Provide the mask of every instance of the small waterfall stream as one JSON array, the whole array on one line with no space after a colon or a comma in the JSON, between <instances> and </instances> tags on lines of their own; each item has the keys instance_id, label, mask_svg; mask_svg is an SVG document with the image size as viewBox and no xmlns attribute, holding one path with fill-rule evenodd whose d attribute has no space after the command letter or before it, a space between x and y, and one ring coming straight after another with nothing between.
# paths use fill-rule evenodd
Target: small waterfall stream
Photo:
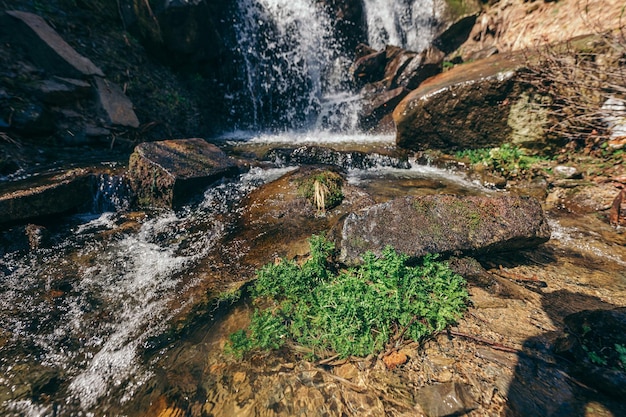
<instances>
[{"instance_id":1,"label":"small waterfall stream","mask_svg":"<svg viewBox=\"0 0 626 417\"><path fill-rule=\"evenodd\" d=\"M426 48L434 38L434 31L440 11L437 9L435 0L396 0L391 2L384 0L364 0L364 4L367 18L368 34L368 44L377 49L383 48L387 45L392 45L419 52Z\"/></svg>"},{"instance_id":2,"label":"small waterfall stream","mask_svg":"<svg viewBox=\"0 0 626 417\"><path fill-rule=\"evenodd\" d=\"M242 61L242 92L231 95L233 112L239 122L239 129L280 131L300 130L338 133L355 131L361 104L349 74L355 51L346 51L337 36L330 10L322 7L323 3L310 0L237 0L238 13L235 24L238 50ZM381 49L390 44L421 52L431 42L438 13L432 0L366 0L363 5L366 16L369 42L374 48Z\"/></svg>"},{"instance_id":3,"label":"small waterfall stream","mask_svg":"<svg viewBox=\"0 0 626 417\"><path fill-rule=\"evenodd\" d=\"M126 185L116 176L101 176L93 213L72 217L63 224L50 227L50 243L29 252L13 252L0 256L0 414L8 416L80 416L135 415L125 409L139 391L150 391L155 374L153 366L166 349L155 353L156 359L142 357L154 338L163 335L175 314L194 301L181 297L201 279L191 271L213 250L230 228L239 204L252 190L288 172L292 167L255 168L235 179L206 190L202 203L173 212L168 210L130 214ZM352 57L335 37L332 15L315 0L236 0L238 12L234 22L241 69L242 89L230 96L237 131L225 139L241 139L253 146L354 144L392 148L393 137L367 135L356 130L360 100L348 76ZM418 51L424 49L433 38L438 12L435 0L363 0L369 42L375 49L391 44ZM432 167L419 167L412 161L410 170L380 165L373 168L349 170L348 182L387 200L399 195L439 192L478 194L490 192L460 175ZM567 240L571 230L555 227L555 237L575 248L583 238ZM618 254L607 258L604 246L596 246L596 253L622 268L626 260Z\"/></svg>"}]
</instances>

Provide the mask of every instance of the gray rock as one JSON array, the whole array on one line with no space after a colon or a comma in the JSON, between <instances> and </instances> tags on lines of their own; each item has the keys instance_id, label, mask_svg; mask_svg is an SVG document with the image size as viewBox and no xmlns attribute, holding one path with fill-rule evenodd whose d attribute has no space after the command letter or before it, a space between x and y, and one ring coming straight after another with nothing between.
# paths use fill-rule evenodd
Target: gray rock
<instances>
[{"instance_id":1,"label":"gray rock","mask_svg":"<svg viewBox=\"0 0 626 417\"><path fill-rule=\"evenodd\" d=\"M452 254L456 255L463 254L471 255L513 250L536 246L550 239L550 231L540 204L536 199L513 196L493 197L474 196L431 195L404 197L370 207L357 213L350 214L346 219L343 226L341 245L341 261L351 264L358 263L360 254L370 250L379 256L386 246L390 245L398 251L413 257L421 257L429 253Z\"/></svg>"},{"instance_id":2,"label":"gray rock","mask_svg":"<svg viewBox=\"0 0 626 417\"><path fill-rule=\"evenodd\" d=\"M554 174L561 178L570 179L580 177L580 173L576 167L569 166L559 165L553 168L553 170Z\"/></svg>"},{"instance_id":3,"label":"gray rock","mask_svg":"<svg viewBox=\"0 0 626 417\"><path fill-rule=\"evenodd\" d=\"M132 102L116 84L102 78L95 77L97 91L100 104L106 115L109 122L114 125L136 128L140 125L139 121L134 111Z\"/></svg>"},{"instance_id":4,"label":"gray rock","mask_svg":"<svg viewBox=\"0 0 626 417\"><path fill-rule=\"evenodd\" d=\"M95 189L94 176L85 169L68 171L68 172L43 179L37 179L36 182L29 181L25 183L15 184L14 191L10 190L0 195L0 225L35 218L59 215L90 207L92 202Z\"/></svg>"},{"instance_id":5,"label":"gray rock","mask_svg":"<svg viewBox=\"0 0 626 417\"><path fill-rule=\"evenodd\" d=\"M148 142L138 145L130 157L128 173L133 191L137 197L140 206L154 206L176 208L188 202L190 198L203 192L207 186L223 177L235 175L238 171L236 165L217 147L201 139L191 139L169 140L155 142Z\"/></svg>"},{"instance_id":6,"label":"gray rock","mask_svg":"<svg viewBox=\"0 0 626 417\"><path fill-rule=\"evenodd\" d=\"M454 382L426 386L418 390L416 397L417 402L428 417L440 417L464 414L476 408L477 404L470 394L470 390L468 385Z\"/></svg>"},{"instance_id":7,"label":"gray rock","mask_svg":"<svg viewBox=\"0 0 626 417\"><path fill-rule=\"evenodd\" d=\"M39 16L31 13L20 11L6 11L6 16L0 16L0 23L4 25L10 35L19 37L25 45L32 60L50 73L62 76L83 78L95 75L104 77L103 71L87 58L81 55L73 48L51 27Z\"/></svg>"},{"instance_id":8,"label":"gray rock","mask_svg":"<svg viewBox=\"0 0 626 417\"><path fill-rule=\"evenodd\" d=\"M88 97L92 89L90 84L84 81L80 80L57 77L56 79L48 80L43 80L37 83L36 88L37 95L45 103L53 105L62 105L70 103L80 99Z\"/></svg>"}]
</instances>

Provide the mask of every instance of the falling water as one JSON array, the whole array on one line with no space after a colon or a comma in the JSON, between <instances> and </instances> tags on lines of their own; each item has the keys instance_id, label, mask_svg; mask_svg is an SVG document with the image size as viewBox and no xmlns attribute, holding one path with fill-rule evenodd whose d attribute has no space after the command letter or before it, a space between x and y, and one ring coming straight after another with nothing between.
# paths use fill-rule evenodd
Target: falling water
<instances>
[{"instance_id":1,"label":"falling water","mask_svg":"<svg viewBox=\"0 0 626 417\"><path fill-rule=\"evenodd\" d=\"M252 108L249 127L292 128L304 128L316 123L317 116L322 110L324 99L333 97L345 89L348 74L345 70L350 63L340 52L339 43L335 40L330 18L315 2L308 0L238 0L240 20L236 25L239 47L244 61L246 84L246 94Z\"/></svg>"},{"instance_id":2,"label":"falling water","mask_svg":"<svg viewBox=\"0 0 626 417\"><path fill-rule=\"evenodd\" d=\"M350 69L354 56L353 51L345 51L337 37L333 23L334 17L319 2L312 0L237 0L238 14L235 25L237 45L241 58L243 91L230 95L231 107L239 129L281 131L355 132L358 128L358 115L361 105L350 76ZM365 0L364 6L367 19L369 43L376 49L391 44L418 51L424 49L432 39L436 14L434 0Z\"/></svg>"},{"instance_id":3,"label":"falling water","mask_svg":"<svg viewBox=\"0 0 626 417\"><path fill-rule=\"evenodd\" d=\"M402 47L406 49L419 52L426 48L434 38L436 23L439 13L434 0L365 0L364 4L367 18L368 32L368 41L371 46L377 49L381 49L386 45L393 45Z\"/></svg>"}]
</instances>

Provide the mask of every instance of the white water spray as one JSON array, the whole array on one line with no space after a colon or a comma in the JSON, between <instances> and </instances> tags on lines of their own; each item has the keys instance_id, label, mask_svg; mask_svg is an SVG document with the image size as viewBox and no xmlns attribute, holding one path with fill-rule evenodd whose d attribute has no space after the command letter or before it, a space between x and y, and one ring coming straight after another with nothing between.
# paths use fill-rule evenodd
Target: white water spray
<instances>
[{"instance_id":1,"label":"white water spray","mask_svg":"<svg viewBox=\"0 0 626 417\"><path fill-rule=\"evenodd\" d=\"M419 52L425 49L434 38L436 21L439 15L436 5L435 0L364 0L368 29L368 42L373 48L380 49L388 45L392 45Z\"/></svg>"}]
</instances>

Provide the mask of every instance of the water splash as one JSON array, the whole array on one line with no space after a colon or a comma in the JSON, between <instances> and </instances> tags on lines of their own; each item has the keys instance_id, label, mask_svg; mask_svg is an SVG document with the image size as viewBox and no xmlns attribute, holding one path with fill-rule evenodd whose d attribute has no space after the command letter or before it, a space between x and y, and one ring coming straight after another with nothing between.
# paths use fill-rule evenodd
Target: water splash
<instances>
[{"instance_id":1,"label":"water splash","mask_svg":"<svg viewBox=\"0 0 626 417\"><path fill-rule=\"evenodd\" d=\"M245 68L244 81L250 112L240 116L242 127L297 128L307 127L315 123L326 95L332 95L344 90L347 82L349 61L341 53L340 46L335 38L331 20L323 8L312 0L238 0L239 19L235 25L238 45ZM242 99L239 94L232 99Z\"/></svg>"},{"instance_id":2,"label":"water splash","mask_svg":"<svg viewBox=\"0 0 626 417\"><path fill-rule=\"evenodd\" d=\"M426 48L434 38L436 25L440 14L434 0L364 0L368 29L368 42L373 48L381 49L388 45L393 45L414 51L420 52Z\"/></svg>"},{"instance_id":3,"label":"water splash","mask_svg":"<svg viewBox=\"0 0 626 417\"><path fill-rule=\"evenodd\" d=\"M151 371L140 359L144 344L152 337L162 334L170 318L190 300L183 296L200 278L185 273L207 255L224 233L223 215L229 213L248 192L286 171L253 169L238 181L226 182L215 188L207 190L203 204L176 212L166 211L152 218L130 218L122 213L109 212L74 226L72 232L57 238L59 243L52 248L36 250L27 254L11 253L0 258L0 337L7 341L0 346L0 393L17 389L33 390L29 378L35 373L50 374L53 387L49 395L64 398L52 408L39 402L37 393L0 404L0 414L21 416L56 415L98 415L132 397L135 390L151 377ZM172 308L173 299L178 307Z\"/></svg>"}]
</instances>

